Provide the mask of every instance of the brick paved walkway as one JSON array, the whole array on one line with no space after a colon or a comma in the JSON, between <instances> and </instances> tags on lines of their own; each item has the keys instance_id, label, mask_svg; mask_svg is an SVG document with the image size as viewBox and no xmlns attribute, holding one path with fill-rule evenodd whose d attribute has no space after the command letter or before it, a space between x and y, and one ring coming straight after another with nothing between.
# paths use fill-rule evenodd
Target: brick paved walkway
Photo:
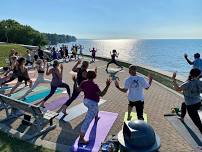
<instances>
[{"instance_id":1,"label":"brick paved walkway","mask_svg":"<svg viewBox=\"0 0 202 152\"><path fill-rule=\"evenodd\" d=\"M152 83L151 88L145 92L145 107L144 112L148 114L148 122L160 136L161 140L161 146L160 151L165 152L188 152L193 151L192 147L180 136L168 121L164 118L163 114L169 112L172 106L179 106L183 99L175 94L169 91L165 88L160 86L156 83ZM102 98L108 101L104 103L104 104L100 106L100 110L115 112L119 114L119 115L113 126L108 134L117 134L122 127L124 114L127 110L127 105L128 103L126 94L122 93L115 88L114 83L112 83L107 94ZM52 131L45 135L41 137L42 139L67 145L72 145L72 144L78 135L79 131L80 125L85 115L79 117L71 121L72 122L65 123L61 121L58 122L58 127ZM91 64L89 68L92 69L96 66L98 67L98 75L96 81L100 86L100 88L104 88L105 84L105 80L107 79L108 75L105 70L106 62L102 61L96 61L95 63ZM75 62L73 61L64 65L64 81L71 86L73 85L71 78L71 74L69 73ZM128 69L124 68L125 69L117 74L121 82L120 81L121 86L123 81L128 75ZM82 98L75 101L70 107L82 102ZM55 95L53 98L49 99L49 102L55 99L59 98L59 96L65 96L63 95ZM16 121L13 126L18 126Z\"/></svg>"}]
</instances>

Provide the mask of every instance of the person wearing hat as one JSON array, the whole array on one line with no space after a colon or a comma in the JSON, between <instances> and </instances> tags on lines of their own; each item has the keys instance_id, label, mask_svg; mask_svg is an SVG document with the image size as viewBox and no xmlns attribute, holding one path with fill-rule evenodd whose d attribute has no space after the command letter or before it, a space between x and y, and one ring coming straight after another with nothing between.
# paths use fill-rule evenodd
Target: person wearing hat
<instances>
[{"instance_id":1,"label":"person wearing hat","mask_svg":"<svg viewBox=\"0 0 202 152\"><path fill-rule=\"evenodd\" d=\"M135 65L131 65L129 68L129 72L130 76L126 79L124 86L124 88L121 88L119 85L119 83L117 79L115 82L115 86L121 91L125 93L128 92L128 102L129 100L128 109L128 116L127 120L130 120L131 118L130 113L131 115L132 109L135 105L136 108L137 116L139 120L144 120L143 116L144 100L144 95L143 90L145 89L149 89L150 85L151 87L152 79L153 79L151 75L147 76L149 77L149 82L146 81L144 77L136 75L137 68Z\"/></svg>"},{"instance_id":2,"label":"person wearing hat","mask_svg":"<svg viewBox=\"0 0 202 152\"><path fill-rule=\"evenodd\" d=\"M200 58L200 54L199 53L195 53L194 56L194 61L192 61L188 59L188 56L185 52L184 56L187 62L191 65L193 65L193 69L196 68L197 68L202 71L202 59ZM202 77L202 73L201 72L200 77Z\"/></svg>"},{"instance_id":3,"label":"person wearing hat","mask_svg":"<svg viewBox=\"0 0 202 152\"><path fill-rule=\"evenodd\" d=\"M138 120L134 121L124 122L123 128L122 129L118 134L118 140L121 146L120 147L120 151L135 152L151 152L158 151L160 147L160 138L154 131L152 127L142 120Z\"/></svg>"}]
</instances>

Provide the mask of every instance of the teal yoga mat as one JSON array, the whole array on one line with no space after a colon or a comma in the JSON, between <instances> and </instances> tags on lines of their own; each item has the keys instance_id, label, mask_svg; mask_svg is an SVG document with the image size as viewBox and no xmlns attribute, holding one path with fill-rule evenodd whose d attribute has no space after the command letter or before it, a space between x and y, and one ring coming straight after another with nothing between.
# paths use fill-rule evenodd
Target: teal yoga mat
<instances>
[{"instance_id":1,"label":"teal yoga mat","mask_svg":"<svg viewBox=\"0 0 202 152\"><path fill-rule=\"evenodd\" d=\"M31 88L27 87L23 89L22 90L15 93L11 95L11 98L15 98L16 99L24 95L24 94ZM35 92L45 90L46 90L49 88L45 86L39 86L37 87L32 91Z\"/></svg>"},{"instance_id":2,"label":"teal yoga mat","mask_svg":"<svg viewBox=\"0 0 202 152\"><path fill-rule=\"evenodd\" d=\"M49 94L50 90L51 89L47 89L40 92L36 92L38 93L25 97L27 98L23 101L27 103L32 103L33 102L44 98ZM57 89L55 93L56 94L61 94L62 93L62 89Z\"/></svg>"},{"instance_id":3,"label":"teal yoga mat","mask_svg":"<svg viewBox=\"0 0 202 152\"><path fill-rule=\"evenodd\" d=\"M4 91L12 88L12 86L4 86L0 88L0 91Z\"/></svg>"}]
</instances>

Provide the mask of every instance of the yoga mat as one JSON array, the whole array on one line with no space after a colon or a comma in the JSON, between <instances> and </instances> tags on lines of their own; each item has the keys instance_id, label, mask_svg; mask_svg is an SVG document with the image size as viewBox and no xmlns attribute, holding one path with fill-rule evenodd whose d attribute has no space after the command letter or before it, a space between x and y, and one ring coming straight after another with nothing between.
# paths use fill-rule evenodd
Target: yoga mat
<instances>
[{"instance_id":1,"label":"yoga mat","mask_svg":"<svg viewBox=\"0 0 202 152\"><path fill-rule=\"evenodd\" d=\"M14 85L18 82L17 79L16 77L16 79L6 84L10 85ZM36 81L36 78L33 78L31 79L33 83L34 82ZM29 83L28 82L28 84L29 84Z\"/></svg>"},{"instance_id":2,"label":"yoga mat","mask_svg":"<svg viewBox=\"0 0 202 152\"><path fill-rule=\"evenodd\" d=\"M12 88L14 86L3 86L0 88L0 92L1 91L7 90Z\"/></svg>"},{"instance_id":3,"label":"yoga mat","mask_svg":"<svg viewBox=\"0 0 202 152\"><path fill-rule=\"evenodd\" d=\"M190 117L188 116L184 118L184 122L182 122L179 118L178 120L177 116L165 116L165 117L172 125L181 136L195 149L199 146L202 146L202 136L199 130L198 129L193 123Z\"/></svg>"},{"instance_id":4,"label":"yoga mat","mask_svg":"<svg viewBox=\"0 0 202 152\"><path fill-rule=\"evenodd\" d=\"M81 103L71 108L67 109L67 111L65 111L69 114L62 119L66 122L67 122L72 120L78 117L87 112L87 109L83 103ZM57 119L61 119L64 115L61 111L57 117ZM100 105L106 102L106 100L101 99L99 103L97 104Z\"/></svg>"},{"instance_id":5,"label":"yoga mat","mask_svg":"<svg viewBox=\"0 0 202 152\"><path fill-rule=\"evenodd\" d=\"M23 89L22 90L15 93L11 95L11 98L15 98L15 99L19 98L25 94L25 93L31 88L27 87ZM33 91L34 92L40 91L48 89L48 87L44 86L40 86L36 87Z\"/></svg>"},{"instance_id":6,"label":"yoga mat","mask_svg":"<svg viewBox=\"0 0 202 152\"><path fill-rule=\"evenodd\" d=\"M120 68L108 68L107 71L109 73L113 73L124 72L124 70Z\"/></svg>"},{"instance_id":7,"label":"yoga mat","mask_svg":"<svg viewBox=\"0 0 202 152\"><path fill-rule=\"evenodd\" d=\"M93 120L90 125L86 133L85 138L87 140L89 140L89 144L85 145L78 145L79 136L76 140L73 146L72 147L72 151L75 152L98 152L100 148L102 142L104 142L104 141L115 121L118 115L117 113L108 112L102 111L100 111L98 115L100 118L96 124L94 120Z\"/></svg>"},{"instance_id":8,"label":"yoga mat","mask_svg":"<svg viewBox=\"0 0 202 152\"><path fill-rule=\"evenodd\" d=\"M47 108L44 108L51 111L56 109L64 104L68 99L67 97L63 97L61 98L60 98L51 102L47 104L45 104L45 107Z\"/></svg>"},{"instance_id":9,"label":"yoga mat","mask_svg":"<svg viewBox=\"0 0 202 152\"><path fill-rule=\"evenodd\" d=\"M130 121L133 121L138 120L137 117L137 113L135 112L131 112L131 115L129 116L133 116L132 117ZM148 121L147 116L147 114L145 113L143 113L144 121L147 122ZM128 112L125 112L124 119L124 121L129 121L127 120L128 114Z\"/></svg>"},{"instance_id":10,"label":"yoga mat","mask_svg":"<svg viewBox=\"0 0 202 152\"><path fill-rule=\"evenodd\" d=\"M23 101L27 103L32 103L33 102L44 98L50 93L50 89L46 89L48 90L44 90L40 92L36 92L38 93L25 97L27 98ZM62 89L57 89L55 93L56 94L61 94L62 93Z\"/></svg>"}]
</instances>

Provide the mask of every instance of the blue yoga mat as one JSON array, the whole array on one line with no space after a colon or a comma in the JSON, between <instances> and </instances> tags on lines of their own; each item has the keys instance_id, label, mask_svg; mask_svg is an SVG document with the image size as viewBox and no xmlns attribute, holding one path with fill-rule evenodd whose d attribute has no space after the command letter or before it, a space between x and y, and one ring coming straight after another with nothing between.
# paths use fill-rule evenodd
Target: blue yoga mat
<instances>
[{"instance_id":1,"label":"blue yoga mat","mask_svg":"<svg viewBox=\"0 0 202 152\"><path fill-rule=\"evenodd\" d=\"M11 95L11 98L15 98L16 99L24 95L30 88L28 87L25 88ZM34 92L46 90L49 88L45 86L40 86L36 87L33 91Z\"/></svg>"},{"instance_id":2,"label":"blue yoga mat","mask_svg":"<svg viewBox=\"0 0 202 152\"><path fill-rule=\"evenodd\" d=\"M13 87L11 86L4 86L0 88L0 91L5 91L3 90L11 89Z\"/></svg>"},{"instance_id":3,"label":"blue yoga mat","mask_svg":"<svg viewBox=\"0 0 202 152\"><path fill-rule=\"evenodd\" d=\"M51 89L48 89L40 92L36 92L38 93L25 97L27 98L23 101L27 103L32 103L33 102L44 98L49 94L50 90ZM62 93L62 89L57 89L55 93L57 94L61 94Z\"/></svg>"}]
</instances>

